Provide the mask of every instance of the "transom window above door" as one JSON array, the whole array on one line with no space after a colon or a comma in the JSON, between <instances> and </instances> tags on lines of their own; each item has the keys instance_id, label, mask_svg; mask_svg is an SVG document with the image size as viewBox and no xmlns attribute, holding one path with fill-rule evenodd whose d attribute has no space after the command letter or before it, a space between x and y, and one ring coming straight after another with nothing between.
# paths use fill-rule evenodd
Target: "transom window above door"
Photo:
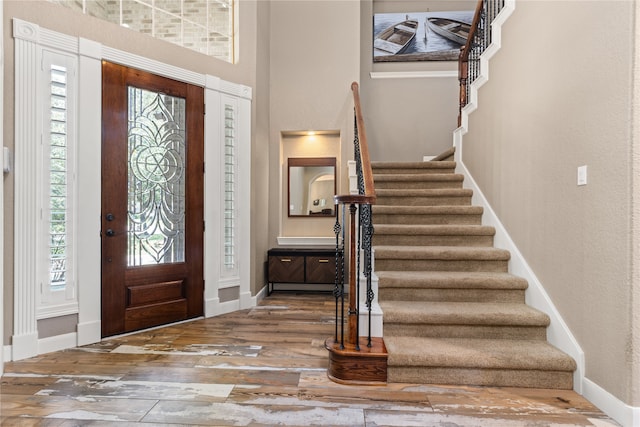
<instances>
[{"instance_id":1,"label":"transom window above door","mask_svg":"<svg viewBox=\"0 0 640 427\"><path fill-rule=\"evenodd\" d=\"M62 5L85 14L137 31L228 62L233 63L233 0L49 0L50 2Z\"/></svg>"}]
</instances>

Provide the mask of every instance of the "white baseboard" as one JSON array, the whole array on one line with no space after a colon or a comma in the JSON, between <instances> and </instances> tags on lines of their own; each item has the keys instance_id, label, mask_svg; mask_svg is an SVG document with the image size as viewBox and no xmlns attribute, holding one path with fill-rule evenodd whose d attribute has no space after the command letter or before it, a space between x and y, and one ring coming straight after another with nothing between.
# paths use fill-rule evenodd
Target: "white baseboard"
<instances>
[{"instance_id":1,"label":"white baseboard","mask_svg":"<svg viewBox=\"0 0 640 427\"><path fill-rule=\"evenodd\" d=\"M550 324L547 330L547 338L548 342L566 353L576 361L577 368L574 374L574 389L581 394L585 370L584 353L580 346L545 290L543 286L510 236L461 159L462 148L456 145L456 152L457 172L464 175L464 186L473 190L472 204L482 206L484 210L482 220L484 225L494 226L496 232L493 243L495 247L507 250L512 254L509 263L509 272L527 280L529 285L525 293L525 297L527 304L547 314L550 318Z\"/></svg>"},{"instance_id":2,"label":"white baseboard","mask_svg":"<svg viewBox=\"0 0 640 427\"><path fill-rule=\"evenodd\" d=\"M583 378L583 396L597 407L624 427L636 427L640 426L640 407L629 406L592 381L587 378Z\"/></svg>"},{"instance_id":3,"label":"white baseboard","mask_svg":"<svg viewBox=\"0 0 640 427\"><path fill-rule=\"evenodd\" d=\"M12 357L5 360L20 360L36 356L38 353L38 336L37 332L27 333L29 334L15 335L12 336Z\"/></svg>"},{"instance_id":4,"label":"white baseboard","mask_svg":"<svg viewBox=\"0 0 640 427\"><path fill-rule=\"evenodd\" d=\"M253 307L257 304L257 298L251 295L251 292L247 291L245 292L241 292L239 296L239 309L247 309Z\"/></svg>"},{"instance_id":5,"label":"white baseboard","mask_svg":"<svg viewBox=\"0 0 640 427\"><path fill-rule=\"evenodd\" d=\"M206 301L207 311L206 309L207 314L206 317L210 317L230 313L239 310L240 308L239 300L234 300L226 302L220 302L219 298L216 298Z\"/></svg>"},{"instance_id":6,"label":"white baseboard","mask_svg":"<svg viewBox=\"0 0 640 427\"><path fill-rule=\"evenodd\" d=\"M91 344L101 341L102 336L101 327L101 323L100 319L95 321L78 323L77 328L77 345L79 346Z\"/></svg>"},{"instance_id":7,"label":"white baseboard","mask_svg":"<svg viewBox=\"0 0 640 427\"><path fill-rule=\"evenodd\" d=\"M66 333L68 334L59 335L47 338L43 338L38 340L38 354L44 354L76 347L77 345L77 333Z\"/></svg>"}]
</instances>

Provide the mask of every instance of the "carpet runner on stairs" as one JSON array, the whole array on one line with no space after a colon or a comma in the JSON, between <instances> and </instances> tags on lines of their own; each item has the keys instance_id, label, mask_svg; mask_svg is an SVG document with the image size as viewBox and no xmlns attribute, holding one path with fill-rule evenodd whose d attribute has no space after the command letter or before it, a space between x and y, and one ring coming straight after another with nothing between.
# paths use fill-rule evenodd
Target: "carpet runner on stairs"
<instances>
[{"instance_id":1,"label":"carpet runner on stairs","mask_svg":"<svg viewBox=\"0 0 640 427\"><path fill-rule=\"evenodd\" d=\"M373 208L375 273L379 280L379 302L383 312L384 341L388 352L388 382L428 383L572 389L575 360L546 342L546 334L550 319L547 315L524 304L527 281L508 272L509 252L493 246L494 228L482 225L482 208L471 205L472 190L463 189L463 177L455 172L455 162L450 160L424 162L372 162L377 199Z\"/></svg>"}]
</instances>

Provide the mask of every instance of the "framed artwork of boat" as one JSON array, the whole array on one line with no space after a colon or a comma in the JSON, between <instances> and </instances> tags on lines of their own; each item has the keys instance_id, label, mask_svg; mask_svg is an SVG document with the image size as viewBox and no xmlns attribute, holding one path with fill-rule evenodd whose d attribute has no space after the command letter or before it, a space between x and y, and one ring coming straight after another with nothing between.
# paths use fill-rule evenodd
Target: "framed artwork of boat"
<instances>
[{"instance_id":1,"label":"framed artwork of boat","mask_svg":"<svg viewBox=\"0 0 640 427\"><path fill-rule=\"evenodd\" d=\"M422 12L402 13L388 13L374 14L373 31L373 62L436 61L454 61L458 59L460 48L466 43L474 13L473 9L465 11Z\"/></svg>"}]
</instances>

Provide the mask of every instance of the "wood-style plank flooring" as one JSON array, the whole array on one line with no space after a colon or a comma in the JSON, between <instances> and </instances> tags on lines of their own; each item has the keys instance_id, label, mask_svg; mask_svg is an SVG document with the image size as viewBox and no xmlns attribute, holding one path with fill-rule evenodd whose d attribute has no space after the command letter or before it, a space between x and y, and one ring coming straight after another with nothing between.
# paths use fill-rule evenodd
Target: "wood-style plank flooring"
<instances>
[{"instance_id":1,"label":"wood-style plank flooring","mask_svg":"<svg viewBox=\"0 0 640 427\"><path fill-rule=\"evenodd\" d=\"M80 348L56 352L6 364L0 390L0 422L2 426L365 426L533 427L542 426L613 426L618 425L575 392L554 390L442 386L430 384L389 384L382 386L351 386L334 383L325 375L329 356L323 342L334 332L333 301L330 295L275 292L257 307L213 318L198 320L114 338Z\"/></svg>"}]
</instances>

